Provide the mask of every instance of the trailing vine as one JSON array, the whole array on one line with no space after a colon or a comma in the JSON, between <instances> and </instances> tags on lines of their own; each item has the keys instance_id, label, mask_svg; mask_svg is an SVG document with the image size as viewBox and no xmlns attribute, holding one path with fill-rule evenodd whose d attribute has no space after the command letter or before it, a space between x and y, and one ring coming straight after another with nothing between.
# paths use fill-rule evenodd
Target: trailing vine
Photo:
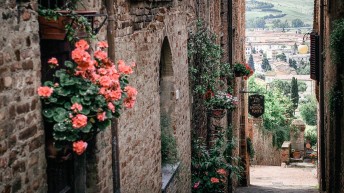
<instances>
[{"instance_id":1,"label":"trailing vine","mask_svg":"<svg viewBox=\"0 0 344 193\"><path fill-rule=\"evenodd\" d=\"M335 116L337 111L342 109L343 105L343 99L344 95L340 88L338 84L335 84L331 89L329 93L328 99L329 101L329 105L330 115L331 119Z\"/></svg>"},{"instance_id":2,"label":"trailing vine","mask_svg":"<svg viewBox=\"0 0 344 193\"><path fill-rule=\"evenodd\" d=\"M221 63L221 59L223 54L223 50L220 45L216 44L216 35L209 30L204 26L203 22L199 20L197 23L197 28L196 33L191 33L190 38L188 42L188 58L191 65L190 70L191 74L191 78L193 85L193 90L195 94L199 94L203 95L209 90L213 91L219 86L223 86L225 83L224 79L232 77L232 70L230 64Z\"/></svg>"},{"instance_id":3,"label":"trailing vine","mask_svg":"<svg viewBox=\"0 0 344 193\"><path fill-rule=\"evenodd\" d=\"M341 63L344 59L344 52L343 48L344 36L344 19L342 19L335 21L333 24L333 30L331 31L330 42L331 53L333 61L336 64Z\"/></svg>"}]
</instances>

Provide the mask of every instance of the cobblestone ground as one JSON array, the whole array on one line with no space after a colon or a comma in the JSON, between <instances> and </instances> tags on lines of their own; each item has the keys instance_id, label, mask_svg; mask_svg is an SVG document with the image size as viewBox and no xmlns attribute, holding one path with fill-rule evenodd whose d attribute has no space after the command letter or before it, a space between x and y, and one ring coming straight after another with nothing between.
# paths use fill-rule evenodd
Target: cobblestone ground
<instances>
[{"instance_id":1,"label":"cobblestone ground","mask_svg":"<svg viewBox=\"0 0 344 193\"><path fill-rule=\"evenodd\" d=\"M318 185L317 181L316 168L284 168L277 166L254 166L250 168L251 182L251 186L247 187L238 188L235 193L318 193L317 189Z\"/></svg>"}]
</instances>

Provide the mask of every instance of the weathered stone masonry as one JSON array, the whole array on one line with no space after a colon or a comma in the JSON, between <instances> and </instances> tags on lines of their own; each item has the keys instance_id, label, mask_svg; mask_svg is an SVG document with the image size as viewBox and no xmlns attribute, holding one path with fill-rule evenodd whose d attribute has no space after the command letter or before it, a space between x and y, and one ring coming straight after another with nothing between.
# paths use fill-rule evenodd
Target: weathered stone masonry
<instances>
[{"instance_id":1,"label":"weathered stone masonry","mask_svg":"<svg viewBox=\"0 0 344 193\"><path fill-rule=\"evenodd\" d=\"M0 174L0 192L46 192L46 177L45 173L46 163L44 151L44 133L40 108L39 98L35 90L40 84L40 54L38 30L37 13L31 9L22 8L19 16L17 10L15 1L0 1L0 21L1 25L0 42ZM30 2L34 5L34 0Z\"/></svg>"},{"instance_id":2,"label":"weathered stone masonry","mask_svg":"<svg viewBox=\"0 0 344 193\"><path fill-rule=\"evenodd\" d=\"M142 192L152 193L161 191L161 166L159 72L163 40L167 41L171 49L174 90L171 94L175 108L172 114L174 121L173 128L181 163L179 171L174 180L169 192L191 192L191 129L190 96L188 70L187 50L188 30L194 30L197 12L208 23L210 28L219 35L219 40L224 48L229 47L226 36L227 32L226 5L227 1L219 1L205 0L201 1L169 0L155 2L151 1L115 0L115 60L123 59L127 62L135 61L137 65L135 72L131 79L131 84L137 88L139 92L137 103L133 109L125 111L119 121L119 155L121 192L129 193ZM0 0L0 22L2 26L0 37L0 174L0 192L47 192L46 171L45 144L40 102L36 90L41 84L41 67L37 15L37 2L32 0L24 3L25 7L20 7L20 21L17 20L18 13L15 1L11 0ZM87 192L105 193L113 191L112 177L111 138L111 129L98 135L95 146L89 151L88 160ZM242 21L232 24L238 26L233 32L235 37L233 46L237 47L233 54L233 61L243 62L243 56L241 50L244 27ZM106 8L100 0L83 1L87 8L106 13ZM239 20L244 11L244 3L233 2L233 16L235 20ZM106 39L105 26L97 37L100 41ZM234 125L238 129L240 116L233 116ZM227 49L224 57L229 58ZM234 93L238 95L239 85ZM239 114L240 108L233 114ZM234 134L239 137L239 132Z\"/></svg>"}]
</instances>

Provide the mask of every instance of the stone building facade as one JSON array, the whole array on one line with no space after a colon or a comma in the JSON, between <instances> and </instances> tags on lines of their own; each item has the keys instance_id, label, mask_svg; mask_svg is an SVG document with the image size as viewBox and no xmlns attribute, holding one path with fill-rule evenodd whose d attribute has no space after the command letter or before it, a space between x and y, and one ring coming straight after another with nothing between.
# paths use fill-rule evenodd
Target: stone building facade
<instances>
[{"instance_id":1,"label":"stone building facade","mask_svg":"<svg viewBox=\"0 0 344 193\"><path fill-rule=\"evenodd\" d=\"M113 5L115 14L108 19L114 21L114 39L107 39L107 26L103 27L96 39L112 41L114 45L114 60L123 59L128 62L135 61L137 65L129 82L138 89L139 93L135 107L123 113L117 124L118 135L117 142L119 160L113 160L113 129L109 129L98 135L96 141L88 151L87 182L87 192L107 193L119 189L126 193L145 192L150 193L161 192L162 184L161 147L161 132L160 121L162 112L167 112L171 119L174 136L176 140L180 163L178 171L166 192L191 192L191 103L188 68L187 43L189 32L195 28L197 17L202 18L219 37L219 42L225 49L224 60L230 62L244 62L244 18L245 7L244 2L233 1L230 7L226 0L201 0L197 1L177 0L146 1L140 0L115 0ZM48 192L45 132L41 114L41 105L36 90L41 84L41 71L45 61L41 60L40 42L37 14L38 2L34 0L19 1L7 0L0 0L0 22L3 26L0 35L0 174L0 192ZM85 7L107 14L108 8L103 1L84 1ZM232 120L235 130L235 136L239 137L242 110L240 105L233 113ZM114 185L116 174L112 170L114 161L118 161L119 174L119 184ZM242 80L237 80L234 94L239 97L242 84ZM238 144L237 156L243 150ZM230 18L234 27L228 27Z\"/></svg>"},{"instance_id":2,"label":"stone building facade","mask_svg":"<svg viewBox=\"0 0 344 193\"><path fill-rule=\"evenodd\" d=\"M343 77L344 69L341 62L335 62L331 51L333 51L330 40L334 27L334 23L344 18L344 1L328 0L315 0L314 30L319 36L320 41L319 48L319 58L318 56L319 66L316 67L319 71L319 75L316 81L318 90L316 92L319 103L318 124L318 144L319 148L318 152L319 158L319 182L321 192L334 193L344 192L344 144L343 140L344 134L343 129L344 121L343 103L344 97L343 93L344 89L343 84Z\"/></svg>"}]
</instances>

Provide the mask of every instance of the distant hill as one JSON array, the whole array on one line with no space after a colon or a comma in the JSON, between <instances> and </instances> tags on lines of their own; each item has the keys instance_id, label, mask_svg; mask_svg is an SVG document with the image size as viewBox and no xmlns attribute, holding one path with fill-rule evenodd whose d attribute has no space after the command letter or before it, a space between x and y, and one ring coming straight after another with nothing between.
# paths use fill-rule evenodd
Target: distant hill
<instances>
[{"instance_id":1,"label":"distant hill","mask_svg":"<svg viewBox=\"0 0 344 193\"><path fill-rule=\"evenodd\" d=\"M297 0L246 0L246 21L248 22L253 20L257 20L257 18L263 18L267 26L273 26L272 21L278 19L279 19L283 22L288 21L291 25L292 20L297 19L301 19L305 25L313 25L313 12L314 0L301 0L303 1Z\"/></svg>"}]
</instances>

